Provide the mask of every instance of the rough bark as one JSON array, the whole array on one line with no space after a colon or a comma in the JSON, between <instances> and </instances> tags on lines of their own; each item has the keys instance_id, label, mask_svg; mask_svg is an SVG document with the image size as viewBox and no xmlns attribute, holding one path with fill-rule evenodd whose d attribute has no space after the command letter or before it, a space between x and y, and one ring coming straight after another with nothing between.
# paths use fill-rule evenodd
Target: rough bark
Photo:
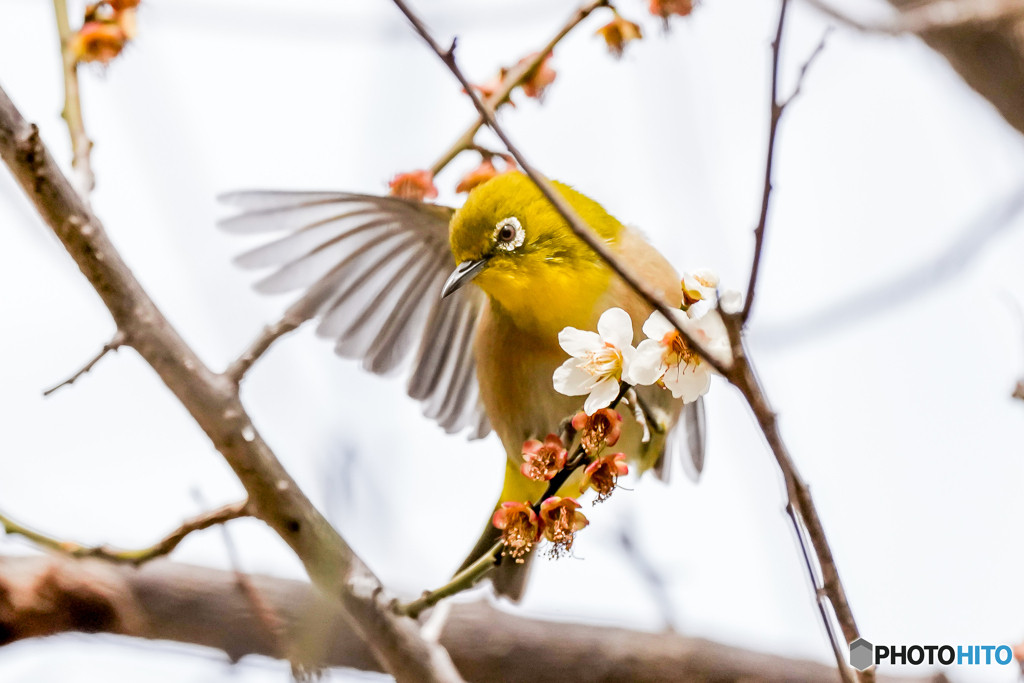
<instances>
[{"instance_id":1,"label":"rough bark","mask_svg":"<svg viewBox=\"0 0 1024 683\"><path fill-rule=\"evenodd\" d=\"M0 645L27 638L70 632L99 632L201 645L221 650L235 661L250 653L279 657L282 647L306 669L341 666L370 671L381 670L373 654L348 625L338 605L304 582L252 575L247 579L284 626L276 637L257 616L235 573L159 560L138 569L91 559L79 560L53 555L37 557L0 557ZM511 615L481 603L455 605L440 638L464 678L479 683L537 683L579 681L662 683L749 681L809 683L834 683L840 679L835 668L818 663L773 656L671 633L648 633L578 624L548 622ZM927 678L899 678L902 683L946 680L940 674Z\"/></svg>"}]
</instances>

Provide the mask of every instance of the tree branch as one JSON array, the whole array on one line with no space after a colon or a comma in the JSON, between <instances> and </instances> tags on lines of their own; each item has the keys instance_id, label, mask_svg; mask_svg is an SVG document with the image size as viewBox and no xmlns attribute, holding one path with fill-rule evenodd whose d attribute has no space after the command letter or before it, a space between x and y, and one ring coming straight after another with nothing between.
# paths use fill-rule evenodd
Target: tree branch
<instances>
[{"instance_id":1,"label":"tree branch","mask_svg":"<svg viewBox=\"0 0 1024 683\"><path fill-rule=\"evenodd\" d=\"M489 111L494 112L503 104L507 102L513 90L521 84L553 51L557 44L596 9L610 6L609 0L595 0L580 7L576 11L550 41L530 59L511 68L502 79L501 85L494 93L482 101ZM473 148L476 134L486 121L483 116L478 116L476 120L430 168L432 175L436 175L462 152Z\"/></svg>"},{"instance_id":2,"label":"tree branch","mask_svg":"<svg viewBox=\"0 0 1024 683\"><path fill-rule=\"evenodd\" d=\"M69 131L72 149L73 186L88 206L88 196L96 185L90 160L92 144L86 133L81 108L79 89L77 56L72 52L70 45L73 35L71 29L65 0L53 0L61 48L65 94L65 102L62 114Z\"/></svg>"},{"instance_id":3,"label":"tree branch","mask_svg":"<svg viewBox=\"0 0 1024 683\"><path fill-rule=\"evenodd\" d=\"M103 632L201 645L224 651L234 662L249 653L279 658L276 644L253 616L250 602L238 591L233 573L160 560L138 570L91 560L78 561L59 556L40 557L0 557L0 644L72 631ZM560 683L564 681L602 681L606 683L728 683L757 680L766 683L837 683L836 670L823 664L768 655L667 632L651 633L570 623L555 623L514 616L479 602L455 605L440 638L464 676L478 683ZM311 669L329 666L381 671L372 653L347 624L336 603L303 582L250 574L251 582L282 620L286 646L299 663ZM891 683L947 683L941 673L928 677L879 679Z\"/></svg>"},{"instance_id":4,"label":"tree branch","mask_svg":"<svg viewBox=\"0 0 1024 683\"><path fill-rule=\"evenodd\" d=\"M1020 0L938 0L906 9L890 20L878 22L867 22L856 19L830 5L824 0L805 0L808 4L833 19L859 31L892 35L911 33L919 34L937 31L969 27L989 26L1024 16L1024 2Z\"/></svg>"},{"instance_id":5,"label":"tree branch","mask_svg":"<svg viewBox=\"0 0 1024 683\"><path fill-rule=\"evenodd\" d=\"M108 353L112 351L117 351L121 346L125 344L125 336L121 331L117 331L109 342L102 347L101 351L84 366L72 376L60 383L44 391L43 396L48 396L52 394L62 387L72 385L82 376L87 373Z\"/></svg>"},{"instance_id":6,"label":"tree branch","mask_svg":"<svg viewBox=\"0 0 1024 683\"><path fill-rule=\"evenodd\" d=\"M418 617L420 613L434 606L443 599L473 587L493 566L504 543L499 540L491 549L463 571L459 573L443 586L432 591L427 591L419 598L408 603L395 606L398 613L414 618Z\"/></svg>"},{"instance_id":7,"label":"tree branch","mask_svg":"<svg viewBox=\"0 0 1024 683\"><path fill-rule=\"evenodd\" d=\"M414 620L395 615L381 583L305 496L258 433L240 401L234 381L210 371L165 318L115 250L101 224L64 177L40 139L37 127L26 122L6 95L0 89L0 155L42 217L58 237L109 310L119 330L125 332L128 342L152 367L221 452L246 489L254 515L270 525L297 554L317 588L342 603L356 630L363 636L384 667L400 682L449 683L461 680L444 649L423 639Z\"/></svg>"},{"instance_id":8,"label":"tree branch","mask_svg":"<svg viewBox=\"0 0 1024 683\"><path fill-rule=\"evenodd\" d=\"M75 558L97 558L112 562L138 566L157 558L170 554L190 533L206 529L242 517L252 516L248 501L244 500L236 503L230 504L188 520L177 529L153 546L138 550L124 550L112 548L108 546L84 546L74 542L62 541L35 531L21 525L0 513L0 525L7 534L18 534L44 548L62 553Z\"/></svg>"},{"instance_id":9,"label":"tree branch","mask_svg":"<svg viewBox=\"0 0 1024 683\"><path fill-rule=\"evenodd\" d=\"M799 95L807 71L818 55L823 51L828 33L828 29L816 48L801 67L796 85L791 95L780 103L778 96L778 85L779 63L784 25L789 0L782 0L775 38L771 45L772 49L771 78L771 98L769 132L762 200L758 224L754 231L755 237L754 253L745 301L741 316L744 324L749 317L755 296L771 194L775 144L778 124L786 107Z\"/></svg>"}]
</instances>

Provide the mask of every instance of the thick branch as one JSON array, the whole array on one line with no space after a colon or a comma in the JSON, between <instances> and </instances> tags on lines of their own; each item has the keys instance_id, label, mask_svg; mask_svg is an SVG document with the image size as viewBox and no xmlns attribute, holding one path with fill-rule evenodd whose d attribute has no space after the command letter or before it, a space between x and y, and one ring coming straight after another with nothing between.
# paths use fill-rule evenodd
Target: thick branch
<instances>
[{"instance_id":1,"label":"thick branch","mask_svg":"<svg viewBox=\"0 0 1024 683\"><path fill-rule=\"evenodd\" d=\"M35 531L21 525L0 513L0 525L7 534L19 534L42 547L78 558L92 557L136 566L169 554L192 532L203 530L242 517L251 516L248 500L230 504L188 520L155 545L139 550L125 550L102 546L84 546L74 542L62 541Z\"/></svg>"},{"instance_id":2,"label":"thick branch","mask_svg":"<svg viewBox=\"0 0 1024 683\"><path fill-rule=\"evenodd\" d=\"M1018 18L1024 14L1024 2L1020 0L938 0L921 5L911 6L888 21L867 22L856 19L835 8L824 0L804 0L809 4L833 19L860 31L893 35L908 33L919 34L950 29L983 27Z\"/></svg>"},{"instance_id":3,"label":"thick branch","mask_svg":"<svg viewBox=\"0 0 1024 683\"><path fill-rule=\"evenodd\" d=\"M87 204L88 197L95 185L90 159L92 144L86 133L81 108L78 75L78 59L69 46L73 36L71 29L65 0L54 0L54 5L62 55L63 73L65 88L65 102L62 114L69 131L72 149L73 186Z\"/></svg>"},{"instance_id":4,"label":"thick branch","mask_svg":"<svg viewBox=\"0 0 1024 683\"><path fill-rule=\"evenodd\" d=\"M422 639L416 623L391 611L382 585L296 485L254 427L239 399L235 382L209 370L159 311L108 239L101 224L67 182L40 139L37 128L25 121L4 92L0 89L0 154L25 192L104 302L129 345L135 349L152 367L221 452L246 489L254 515L266 522L288 543L302 561L311 579L324 593L341 602L355 627L397 681L449 682L461 680L443 649Z\"/></svg>"},{"instance_id":5,"label":"thick branch","mask_svg":"<svg viewBox=\"0 0 1024 683\"><path fill-rule=\"evenodd\" d=\"M238 588L233 573L160 560L138 570L92 561L79 561L54 556L0 559L0 644L70 631L101 632L195 644L223 650L235 661L248 653L279 657L276 644L253 614L251 605ZM763 654L672 633L646 633L568 623L554 623L512 616L481 603L455 605L441 636L441 643L448 649L462 674L477 683L560 683L564 681L603 681L607 683L722 683L757 680L766 683L837 683L836 669L821 664ZM250 581L283 621L287 649L297 662L312 670L326 665L380 671L373 655L346 623L336 605L306 583L255 575ZM903 683L946 683L943 676L889 679Z\"/></svg>"}]
</instances>

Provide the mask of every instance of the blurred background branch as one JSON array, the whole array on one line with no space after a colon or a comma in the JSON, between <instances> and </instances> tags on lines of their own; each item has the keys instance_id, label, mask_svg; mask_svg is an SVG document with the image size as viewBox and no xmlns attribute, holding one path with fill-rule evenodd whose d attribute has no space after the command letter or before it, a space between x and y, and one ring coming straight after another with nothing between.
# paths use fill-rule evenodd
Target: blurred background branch
<instances>
[{"instance_id":1,"label":"blurred background branch","mask_svg":"<svg viewBox=\"0 0 1024 683\"><path fill-rule=\"evenodd\" d=\"M95 183L90 157L92 144L86 133L82 112L79 90L78 69L79 59L72 45L75 34L71 30L66 0L53 0L59 36L62 57L65 100L62 115L67 125L70 136L72 149L72 185L87 204Z\"/></svg>"},{"instance_id":2,"label":"blurred background branch","mask_svg":"<svg viewBox=\"0 0 1024 683\"><path fill-rule=\"evenodd\" d=\"M95 561L52 556L24 558L0 557L0 644L68 632L105 633L194 644L222 650L235 662L249 653L279 657L276 643L252 616L252 605L238 592L233 573L161 560L136 570ZM764 654L672 633L650 633L572 623L557 623L514 616L481 602L455 605L439 639L465 678L480 683L560 683L567 680L648 683L733 682L756 680L766 683L835 683L839 677L834 668L818 663ZM310 669L341 666L368 671L381 671L372 653L346 623L337 605L307 583L252 574L248 578L282 620L284 637L290 643L305 638L308 659L299 663ZM879 681L945 683L945 676L937 674L923 677L879 677Z\"/></svg>"}]
</instances>

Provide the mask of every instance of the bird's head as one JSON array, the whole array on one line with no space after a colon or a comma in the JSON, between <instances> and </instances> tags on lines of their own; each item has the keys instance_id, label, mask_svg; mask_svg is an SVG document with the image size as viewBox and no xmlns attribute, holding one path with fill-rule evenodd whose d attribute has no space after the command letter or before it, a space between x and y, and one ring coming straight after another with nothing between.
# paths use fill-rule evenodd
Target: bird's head
<instances>
[{"instance_id":1,"label":"bird's head","mask_svg":"<svg viewBox=\"0 0 1024 683\"><path fill-rule=\"evenodd\" d=\"M566 291L577 292L591 285L595 292L603 291L610 273L594 252L574 234L566 222L528 177L518 172L506 172L475 188L462 208L457 211L450 224L450 244L457 266L445 285L443 295L449 294L473 280L494 300L510 311L521 308L526 302L538 302L537 297L557 296ZM608 242L615 242L623 226L597 203L562 183L555 183L557 189L597 233Z\"/></svg>"}]
</instances>

